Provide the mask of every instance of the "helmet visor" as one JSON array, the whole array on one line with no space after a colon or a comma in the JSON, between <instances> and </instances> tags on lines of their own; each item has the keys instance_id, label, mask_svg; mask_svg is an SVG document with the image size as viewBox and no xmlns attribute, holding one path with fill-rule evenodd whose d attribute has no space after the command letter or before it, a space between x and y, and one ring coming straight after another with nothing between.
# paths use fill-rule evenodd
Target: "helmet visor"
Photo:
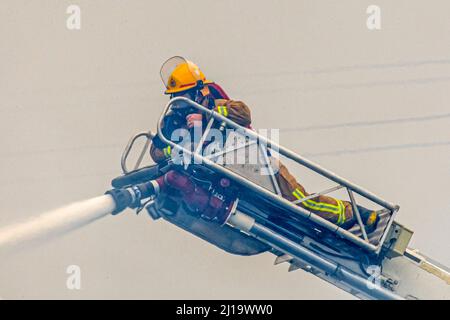
<instances>
[{"instance_id":1,"label":"helmet visor","mask_svg":"<svg viewBox=\"0 0 450 320\"><path fill-rule=\"evenodd\" d=\"M188 62L186 59L180 56L175 56L168 59L168 60L164 62L160 70L160 75L163 82L166 88L168 89L168 82L174 70L180 65Z\"/></svg>"}]
</instances>

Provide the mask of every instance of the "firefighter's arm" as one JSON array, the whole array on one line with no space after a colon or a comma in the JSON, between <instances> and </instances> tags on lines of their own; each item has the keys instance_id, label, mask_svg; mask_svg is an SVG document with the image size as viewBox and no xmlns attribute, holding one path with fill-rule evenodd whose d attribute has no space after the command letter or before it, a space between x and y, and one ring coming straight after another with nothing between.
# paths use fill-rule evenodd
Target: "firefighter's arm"
<instances>
[{"instance_id":1,"label":"firefighter's arm","mask_svg":"<svg viewBox=\"0 0 450 320\"><path fill-rule=\"evenodd\" d=\"M251 124L251 114L250 110L246 104L240 101L229 100L221 99L217 99L215 102L215 106L214 110L225 117L233 121L242 126L246 127Z\"/></svg>"},{"instance_id":2,"label":"firefighter's arm","mask_svg":"<svg viewBox=\"0 0 450 320\"><path fill-rule=\"evenodd\" d=\"M160 163L162 162L171 156L171 147L169 146L164 146L160 145L154 141L152 142L150 149L150 153L151 157L155 163Z\"/></svg>"}]
</instances>

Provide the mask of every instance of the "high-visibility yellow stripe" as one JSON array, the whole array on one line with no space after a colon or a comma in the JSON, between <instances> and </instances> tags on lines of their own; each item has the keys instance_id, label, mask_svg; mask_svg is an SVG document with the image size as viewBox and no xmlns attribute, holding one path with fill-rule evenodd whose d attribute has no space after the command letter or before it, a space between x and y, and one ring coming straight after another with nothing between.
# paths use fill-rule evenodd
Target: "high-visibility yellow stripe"
<instances>
[{"instance_id":1,"label":"high-visibility yellow stripe","mask_svg":"<svg viewBox=\"0 0 450 320\"><path fill-rule=\"evenodd\" d=\"M338 216L338 220L337 220L336 224L340 225L341 223L342 217L341 210L339 210ZM337 202L339 209L341 209L339 201L337 199Z\"/></svg>"},{"instance_id":2,"label":"high-visibility yellow stripe","mask_svg":"<svg viewBox=\"0 0 450 320\"><path fill-rule=\"evenodd\" d=\"M302 203L305 207L309 209L318 211L331 213L337 215L338 215L338 219L337 224L341 225L346 221L345 214L345 209L344 205L341 200L336 200L338 205L334 205L321 202L317 202L310 199L303 202ZM299 200L305 198L305 195L301 192L299 188L297 188L291 193Z\"/></svg>"},{"instance_id":3,"label":"high-visibility yellow stripe","mask_svg":"<svg viewBox=\"0 0 450 320\"><path fill-rule=\"evenodd\" d=\"M228 111L226 106L217 106L218 112L220 114L226 117L228 116Z\"/></svg>"},{"instance_id":4,"label":"high-visibility yellow stripe","mask_svg":"<svg viewBox=\"0 0 450 320\"><path fill-rule=\"evenodd\" d=\"M345 214L345 207L343 202L341 201L343 200L335 200L338 202L340 210L339 213L339 218L337 224L340 225L344 224L346 219Z\"/></svg>"},{"instance_id":5,"label":"high-visibility yellow stripe","mask_svg":"<svg viewBox=\"0 0 450 320\"><path fill-rule=\"evenodd\" d=\"M334 214L338 214L339 212L339 208L331 204L319 203L312 200L307 200L303 202L304 206L314 210L329 212ZM294 194L300 201L302 199L306 196Z\"/></svg>"},{"instance_id":6,"label":"high-visibility yellow stripe","mask_svg":"<svg viewBox=\"0 0 450 320\"><path fill-rule=\"evenodd\" d=\"M302 203L305 207L309 209L318 211L331 213L337 215L338 215L338 219L337 224L340 225L344 224L346 220L345 213L345 207L342 200L335 199L338 205L334 205L321 202L317 202L310 199L303 202ZM291 193L299 200L300 200L306 197L298 187Z\"/></svg>"},{"instance_id":7,"label":"high-visibility yellow stripe","mask_svg":"<svg viewBox=\"0 0 450 320\"><path fill-rule=\"evenodd\" d=\"M163 149L163 150L165 157L168 157L166 158L170 157L171 153L171 146L169 146Z\"/></svg>"},{"instance_id":8,"label":"high-visibility yellow stripe","mask_svg":"<svg viewBox=\"0 0 450 320\"><path fill-rule=\"evenodd\" d=\"M333 214L337 214L341 211L339 205L334 205L321 202L317 202L310 199L303 202L304 206L309 208L315 210L333 213ZM293 192L293 194L296 198L300 200L306 197L305 196L298 188Z\"/></svg>"}]
</instances>

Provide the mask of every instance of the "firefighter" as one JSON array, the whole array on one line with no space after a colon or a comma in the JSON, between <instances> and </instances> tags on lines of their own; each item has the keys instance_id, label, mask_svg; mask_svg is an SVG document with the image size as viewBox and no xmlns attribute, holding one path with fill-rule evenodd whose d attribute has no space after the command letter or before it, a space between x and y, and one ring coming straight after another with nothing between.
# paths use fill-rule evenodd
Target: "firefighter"
<instances>
[{"instance_id":1,"label":"firefighter","mask_svg":"<svg viewBox=\"0 0 450 320\"><path fill-rule=\"evenodd\" d=\"M175 56L166 61L163 65L160 72L163 81L166 87L165 94L170 95L170 98L179 97L186 97L202 105L219 113L240 125L245 127L249 127L251 120L250 109L243 102L230 100L221 87L211 81L207 80L201 70L193 63L181 57ZM173 113L167 117L163 123L162 128L168 134L165 136L170 136L172 131L179 128L192 129L196 123L205 125L203 121L204 115L196 109L189 113L190 108L183 108L183 106L174 107L180 111L177 113ZM164 146L158 136L156 136L151 147L151 155L154 161L158 163L171 156L171 150L169 146Z\"/></svg>"},{"instance_id":2,"label":"firefighter","mask_svg":"<svg viewBox=\"0 0 450 320\"><path fill-rule=\"evenodd\" d=\"M171 58L164 63L161 69L161 77L166 88L165 93L172 98L181 96L186 97L204 106L217 112L240 125L249 128L251 123L251 115L250 110L246 104L240 101L231 100L218 85L208 80L198 66L182 57L177 56ZM279 169L276 176L283 197L290 201L299 201L300 206L341 227L347 229L351 228L356 222L352 206L350 202L323 195L304 201L300 201L310 195L288 170L283 164L279 162ZM180 119L180 116L169 119L163 123L163 130L167 130L169 137L171 131L177 128L183 128L190 129L197 125L204 125L204 115L196 110L191 112L187 111ZM150 152L154 161L158 163L171 157L171 148L162 143L157 135L153 140ZM368 233L375 230L379 219L378 212L358 206L358 210ZM182 184L175 186L183 191L184 187L192 196L194 187L184 176ZM196 190L196 199L203 210L207 209L207 200L198 201L200 191ZM169 181L175 184L182 174L171 172ZM193 201L187 197L186 202ZM160 179L160 184L165 183Z\"/></svg>"}]
</instances>

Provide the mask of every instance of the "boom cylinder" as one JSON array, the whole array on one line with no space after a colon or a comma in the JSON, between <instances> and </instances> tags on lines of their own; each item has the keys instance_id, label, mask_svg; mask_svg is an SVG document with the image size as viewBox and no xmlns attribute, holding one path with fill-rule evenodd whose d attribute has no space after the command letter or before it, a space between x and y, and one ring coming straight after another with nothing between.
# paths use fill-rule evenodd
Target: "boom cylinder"
<instances>
[{"instance_id":1,"label":"boom cylinder","mask_svg":"<svg viewBox=\"0 0 450 320\"><path fill-rule=\"evenodd\" d=\"M228 223L240 230L250 234L276 249L304 261L312 266L321 270L357 290L374 299L389 300L401 300L401 297L382 287L373 285L369 286L370 281L342 267L337 263L327 260L287 238L256 222L254 218L237 211L229 217Z\"/></svg>"}]
</instances>

